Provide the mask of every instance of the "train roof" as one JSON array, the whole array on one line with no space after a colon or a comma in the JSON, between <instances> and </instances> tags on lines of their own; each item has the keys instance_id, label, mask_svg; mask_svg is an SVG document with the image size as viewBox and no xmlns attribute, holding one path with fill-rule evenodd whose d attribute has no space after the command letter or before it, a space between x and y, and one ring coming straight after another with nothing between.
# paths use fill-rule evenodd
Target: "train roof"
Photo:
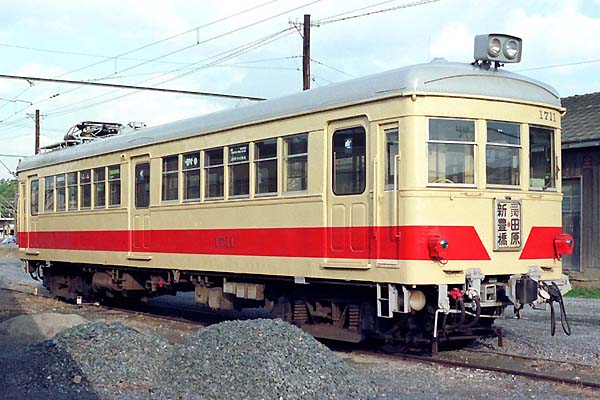
<instances>
[{"instance_id":1,"label":"train roof","mask_svg":"<svg viewBox=\"0 0 600 400\"><path fill-rule=\"evenodd\" d=\"M247 125L325 110L363 102L368 102L384 98L415 94L439 94L465 96L480 96L504 99L511 101L546 104L557 107L561 106L559 94L551 87L538 81L504 70L484 69L470 64L458 63L451 63L441 59L436 59L431 62L397 69L377 74L329 85L290 95L174 122L126 133L92 142L36 155L24 159L17 168L18 172L45 166L170 141Z\"/></svg>"}]
</instances>

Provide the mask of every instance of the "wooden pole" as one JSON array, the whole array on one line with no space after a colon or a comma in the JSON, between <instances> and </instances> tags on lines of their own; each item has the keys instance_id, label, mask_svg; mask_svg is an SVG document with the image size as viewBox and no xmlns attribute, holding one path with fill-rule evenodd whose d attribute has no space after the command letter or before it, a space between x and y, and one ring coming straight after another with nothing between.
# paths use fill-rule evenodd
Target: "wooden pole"
<instances>
[{"instance_id":1,"label":"wooden pole","mask_svg":"<svg viewBox=\"0 0 600 400\"><path fill-rule=\"evenodd\" d=\"M304 17L303 32L303 90L310 90L310 15L305 13Z\"/></svg>"}]
</instances>

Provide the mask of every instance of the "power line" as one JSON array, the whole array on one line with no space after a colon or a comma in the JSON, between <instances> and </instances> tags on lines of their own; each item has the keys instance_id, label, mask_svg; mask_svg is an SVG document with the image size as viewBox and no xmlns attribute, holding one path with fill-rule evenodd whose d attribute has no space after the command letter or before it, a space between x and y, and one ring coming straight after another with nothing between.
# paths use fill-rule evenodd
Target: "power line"
<instances>
[{"instance_id":1,"label":"power line","mask_svg":"<svg viewBox=\"0 0 600 400\"><path fill-rule=\"evenodd\" d=\"M318 22L319 25L323 25L357 18L362 17L378 14L391 11L413 7L419 6L440 1L441 0L422 0L410 3L409 3L394 7L384 9L365 13L341 18L321 21Z\"/></svg>"},{"instance_id":2,"label":"power line","mask_svg":"<svg viewBox=\"0 0 600 400\"><path fill-rule=\"evenodd\" d=\"M595 59L597 60L591 60L575 62L560 64L551 65L535 67L523 69L515 70L515 72L519 72L530 71L548 69L572 66L590 64L596 63L600 63L600 59Z\"/></svg>"},{"instance_id":3,"label":"power line","mask_svg":"<svg viewBox=\"0 0 600 400\"><path fill-rule=\"evenodd\" d=\"M317 23L314 24L318 24L327 20L332 19L355 12L361 11L367 9L397 1L399 0L387 0L377 3L376 3L363 7L347 11L327 17L321 19L315 22Z\"/></svg>"},{"instance_id":4,"label":"power line","mask_svg":"<svg viewBox=\"0 0 600 400\"><path fill-rule=\"evenodd\" d=\"M311 58L310 60L315 63L323 66L327 68L331 69L335 71L353 78L356 78L356 76L343 71L337 68L331 66L324 63Z\"/></svg>"},{"instance_id":5,"label":"power line","mask_svg":"<svg viewBox=\"0 0 600 400\"><path fill-rule=\"evenodd\" d=\"M22 158L27 157L26 155L22 155L8 154L0 154L0 157L5 157L18 158Z\"/></svg>"}]
</instances>

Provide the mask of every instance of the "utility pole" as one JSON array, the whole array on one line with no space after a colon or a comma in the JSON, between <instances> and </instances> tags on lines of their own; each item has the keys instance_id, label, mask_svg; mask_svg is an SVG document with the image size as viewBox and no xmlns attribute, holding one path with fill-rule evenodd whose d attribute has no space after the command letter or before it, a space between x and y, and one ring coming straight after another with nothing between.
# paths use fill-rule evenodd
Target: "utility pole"
<instances>
[{"instance_id":1,"label":"utility pole","mask_svg":"<svg viewBox=\"0 0 600 400\"><path fill-rule=\"evenodd\" d=\"M38 154L40 149L40 112L39 110L35 110L35 154Z\"/></svg>"},{"instance_id":2,"label":"utility pole","mask_svg":"<svg viewBox=\"0 0 600 400\"><path fill-rule=\"evenodd\" d=\"M303 35L303 90L310 90L310 14L304 14Z\"/></svg>"}]
</instances>

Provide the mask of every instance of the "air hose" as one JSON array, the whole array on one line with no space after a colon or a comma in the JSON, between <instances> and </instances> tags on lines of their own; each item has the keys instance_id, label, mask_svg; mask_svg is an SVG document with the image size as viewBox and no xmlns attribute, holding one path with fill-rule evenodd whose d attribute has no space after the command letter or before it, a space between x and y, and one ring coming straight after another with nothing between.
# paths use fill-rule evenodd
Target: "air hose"
<instances>
[{"instance_id":1,"label":"air hose","mask_svg":"<svg viewBox=\"0 0 600 400\"><path fill-rule=\"evenodd\" d=\"M464 300L462 298L458 298L456 299L457 307L460 308L460 317L458 322L454 324L448 326L445 328L451 330L457 328L463 325L465 320L466 315L465 308Z\"/></svg>"},{"instance_id":2,"label":"air hose","mask_svg":"<svg viewBox=\"0 0 600 400\"><path fill-rule=\"evenodd\" d=\"M571 335L571 330L566 311L563 298L559 288L554 281L550 286L544 282L540 282L540 287L546 291L549 296L546 302L550 305L551 327L551 336L555 336L556 324L556 320L554 306L553 302L558 302L560 310L561 325L564 332L567 336Z\"/></svg>"}]
</instances>

